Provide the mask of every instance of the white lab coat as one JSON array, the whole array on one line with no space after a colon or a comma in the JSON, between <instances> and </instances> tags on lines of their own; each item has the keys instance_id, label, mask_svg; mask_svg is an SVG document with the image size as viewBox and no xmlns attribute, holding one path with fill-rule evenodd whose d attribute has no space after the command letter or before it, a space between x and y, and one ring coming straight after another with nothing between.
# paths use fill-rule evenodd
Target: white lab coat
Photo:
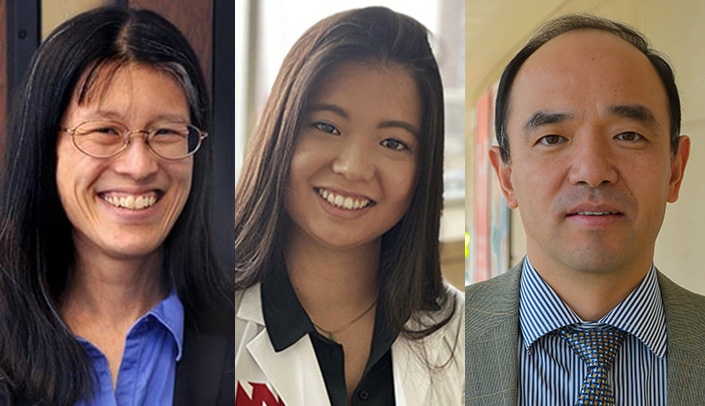
<instances>
[{"instance_id":1,"label":"white lab coat","mask_svg":"<svg viewBox=\"0 0 705 406\"><path fill-rule=\"evenodd\" d=\"M244 392L251 399L270 399L266 406L284 405L289 406L330 406L325 385L310 337L306 335L287 349L276 353L270 341L264 324L260 294L260 284L236 293L236 352L235 357L237 393ZM428 405L459 406L464 405L464 379L465 349L464 330L465 318L463 293L451 287L457 303L455 316L440 330L422 340L412 340L399 336L391 346L396 406Z\"/></svg>"}]
</instances>

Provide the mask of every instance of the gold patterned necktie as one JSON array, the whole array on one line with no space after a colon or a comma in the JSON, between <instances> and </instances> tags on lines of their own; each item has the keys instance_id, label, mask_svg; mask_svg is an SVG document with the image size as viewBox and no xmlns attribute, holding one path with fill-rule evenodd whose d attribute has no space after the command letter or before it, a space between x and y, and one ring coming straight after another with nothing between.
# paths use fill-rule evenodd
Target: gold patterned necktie
<instances>
[{"instance_id":1,"label":"gold patterned necktie","mask_svg":"<svg viewBox=\"0 0 705 406\"><path fill-rule=\"evenodd\" d=\"M626 333L613 327L602 329L579 330L571 327L566 327L556 331L555 334L567 341L575 352L579 355L588 366L588 373L583 381L578 399L574 405L579 406L615 406L615 398L610 384L607 379L607 373L619 348L623 341Z\"/></svg>"}]
</instances>

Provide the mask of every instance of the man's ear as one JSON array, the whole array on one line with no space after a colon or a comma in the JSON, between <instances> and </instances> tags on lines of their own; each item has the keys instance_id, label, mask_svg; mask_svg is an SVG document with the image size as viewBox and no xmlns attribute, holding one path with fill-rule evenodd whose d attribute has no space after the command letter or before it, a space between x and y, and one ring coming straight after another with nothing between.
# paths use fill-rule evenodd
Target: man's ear
<instances>
[{"instance_id":1,"label":"man's ear","mask_svg":"<svg viewBox=\"0 0 705 406\"><path fill-rule=\"evenodd\" d=\"M669 182L668 202L672 203L677 201L684 174L685 168L689 157L690 149L690 140L688 136L684 135L679 137L679 145L678 152L672 157L671 166L671 176Z\"/></svg>"},{"instance_id":2,"label":"man's ear","mask_svg":"<svg viewBox=\"0 0 705 406\"><path fill-rule=\"evenodd\" d=\"M512 170L511 165L502 162L500 150L498 146L491 146L489 152L489 156L491 164L497 176L500 183L500 186L508 207L514 209L518 207L518 202L517 202L511 178Z\"/></svg>"}]
</instances>

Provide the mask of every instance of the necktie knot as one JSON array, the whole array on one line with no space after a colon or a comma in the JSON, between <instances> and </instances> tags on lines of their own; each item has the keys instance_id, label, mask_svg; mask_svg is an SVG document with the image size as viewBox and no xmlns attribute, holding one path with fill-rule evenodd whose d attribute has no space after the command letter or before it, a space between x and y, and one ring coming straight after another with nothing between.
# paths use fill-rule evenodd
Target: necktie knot
<instances>
[{"instance_id":1,"label":"necktie knot","mask_svg":"<svg viewBox=\"0 0 705 406\"><path fill-rule=\"evenodd\" d=\"M605 329L601 329L579 330L571 327L567 327L557 331L557 334L566 340L577 354L591 367L602 367L609 369L619 348L625 337L625 332L612 327Z\"/></svg>"},{"instance_id":2,"label":"necktie knot","mask_svg":"<svg viewBox=\"0 0 705 406\"><path fill-rule=\"evenodd\" d=\"M571 327L565 327L555 331L556 335L566 340L572 348L588 366L589 370L581 387L579 398L576 405L615 405L614 395L607 379L607 373L621 344L625 337L626 333L613 327L602 329L595 329L581 330Z\"/></svg>"}]
</instances>

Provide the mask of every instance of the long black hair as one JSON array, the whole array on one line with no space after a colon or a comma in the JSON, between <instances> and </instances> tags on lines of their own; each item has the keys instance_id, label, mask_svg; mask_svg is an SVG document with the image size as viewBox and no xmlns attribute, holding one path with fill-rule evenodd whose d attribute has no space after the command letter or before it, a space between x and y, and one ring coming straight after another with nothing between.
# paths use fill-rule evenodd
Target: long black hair
<instances>
[{"instance_id":1,"label":"long black hair","mask_svg":"<svg viewBox=\"0 0 705 406\"><path fill-rule=\"evenodd\" d=\"M83 102L92 88L105 83L116 70L129 64L148 66L171 75L182 85L188 102L192 124L208 132L210 125L209 97L199 62L187 41L170 22L152 11L106 7L83 13L62 24L50 34L35 53L22 84L11 98L12 107L9 115L0 196L0 387L3 382L15 396L37 404L70 405L92 394L91 368L83 350L59 315L58 302L66 289L75 254L72 237L72 227L60 203L56 182L56 145L60 121L73 94L77 94L79 103ZM192 187L185 207L164 244L164 277L176 290L184 306L187 317L203 313L205 309L232 302L232 278L217 265L210 243L211 171L211 146L207 140L194 158Z\"/></svg>"},{"instance_id":2,"label":"long black hair","mask_svg":"<svg viewBox=\"0 0 705 406\"><path fill-rule=\"evenodd\" d=\"M437 63L431 49L426 28L416 20L383 7L370 7L339 13L319 21L298 39L284 60L258 126L236 190L235 237L236 289L245 289L262 280L268 272L280 268L277 261L282 261L289 219L284 209L285 188L296 139L309 98L325 75L345 61L359 61L382 64L389 63L401 66L409 72L418 88L423 107L418 166L418 182L409 208L399 223L382 236L380 263L380 301L385 309L388 328L415 337L423 337L445 325L455 312L455 302L449 299L440 271L438 238L443 192L444 101L442 84ZM429 325L418 318L422 311L434 311L445 310L443 317ZM424 328L410 331L405 325L410 318L416 318Z\"/></svg>"}]
</instances>

